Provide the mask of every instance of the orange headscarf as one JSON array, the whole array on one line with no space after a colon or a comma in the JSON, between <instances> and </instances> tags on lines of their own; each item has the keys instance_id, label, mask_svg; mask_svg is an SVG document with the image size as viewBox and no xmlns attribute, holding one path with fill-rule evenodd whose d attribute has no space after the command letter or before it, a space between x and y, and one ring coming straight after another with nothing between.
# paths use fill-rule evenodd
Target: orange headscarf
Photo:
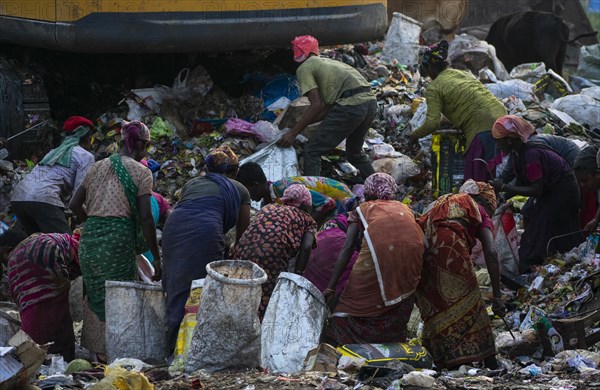
<instances>
[{"instance_id":1,"label":"orange headscarf","mask_svg":"<svg viewBox=\"0 0 600 390\"><path fill-rule=\"evenodd\" d=\"M530 136L536 133L535 127L534 127L526 120L520 117L512 115L508 115L497 119L492 128L492 136L496 139L500 139L508 137L513 138L520 138L525 144Z\"/></svg>"},{"instance_id":2,"label":"orange headscarf","mask_svg":"<svg viewBox=\"0 0 600 390\"><path fill-rule=\"evenodd\" d=\"M494 210L497 208L497 200L495 192L493 186L487 183L483 182L477 182L472 179L468 179L461 187L459 190L459 193L466 193L475 196L479 195L487 201Z\"/></svg>"},{"instance_id":3,"label":"orange headscarf","mask_svg":"<svg viewBox=\"0 0 600 390\"><path fill-rule=\"evenodd\" d=\"M304 36L298 36L291 42L294 55L294 61L298 62L302 62L306 60L311 52L319 56L319 43L317 39L309 35Z\"/></svg>"}]
</instances>

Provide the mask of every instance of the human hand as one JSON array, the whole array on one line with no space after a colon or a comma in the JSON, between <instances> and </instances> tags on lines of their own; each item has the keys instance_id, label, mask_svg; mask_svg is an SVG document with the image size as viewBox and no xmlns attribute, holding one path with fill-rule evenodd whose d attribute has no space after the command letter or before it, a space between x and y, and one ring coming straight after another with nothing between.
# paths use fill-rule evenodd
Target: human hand
<instances>
[{"instance_id":1,"label":"human hand","mask_svg":"<svg viewBox=\"0 0 600 390\"><path fill-rule=\"evenodd\" d=\"M278 146L285 148L292 146L295 143L296 139L296 135L291 131L286 132L277 143Z\"/></svg>"},{"instance_id":2,"label":"human hand","mask_svg":"<svg viewBox=\"0 0 600 390\"><path fill-rule=\"evenodd\" d=\"M162 278L162 272L161 259L159 258L160 259L155 259L154 266L154 274L152 278L153 281L160 281Z\"/></svg>"},{"instance_id":3,"label":"human hand","mask_svg":"<svg viewBox=\"0 0 600 390\"><path fill-rule=\"evenodd\" d=\"M493 301L492 305L492 309L493 313L499 317L503 318L507 311L505 306L504 303L501 298L494 298Z\"/></svg>"},{"instance_id":4,"label":"human hand","mask_svg":"<svg viewBox=\"0 0 600 390\"><path fill-rule=\"evenodd\" d=\"M584 229L588 231L590 234L595 232L598 226L598 222L595 218L586 224Z\"/></svg>"},{"instance_id":5,"label":"human hand","mask_svg":"<svg viewBox=\"0 0 600 390\"><path fill-rule=\"evenodd\" d=\"M327 305L329 308L331 312L333 312L334 306L335 297L335 293L334 289L326 288L323 292L324 297Z\"/></svg>"}]
</instances>

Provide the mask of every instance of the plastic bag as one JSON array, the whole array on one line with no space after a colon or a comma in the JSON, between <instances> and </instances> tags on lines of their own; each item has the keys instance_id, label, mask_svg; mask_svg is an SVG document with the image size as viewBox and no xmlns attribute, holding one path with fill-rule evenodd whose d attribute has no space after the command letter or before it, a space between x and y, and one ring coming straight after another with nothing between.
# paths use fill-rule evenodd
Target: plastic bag
<instances>
[{"instance_id":1,"label":"plastic bag","mask_svg":"<svg viewBox=\"0 0 600 390\"><path fill-rule=\"evenodd\" d=\"M136 282L106 281L106 349L110 363L117 358L132 358L146 361L163 362L168 356L166 334L166 308L164 294L161 286L157 285Z\"/></svg>"},{"instance_id":2,"label":"plastic bag","mask_svg":"<svg viewBox=\"0 0 600 390\"><path fill-rule=\"evenodd\" d=\"M387 144L376 144L371 146L371 150L370 155L373 160L376 160L384 158L394 158L401 157L403 153L396 151L392 145Z\"/></svg>"},{"instance_id":3,"label":"plastic bag","mask_svg":"<svg viewBox=\"0 0 600 390\"><path fill-rule=\"evenodd\" d=\"M546 68L545 63L541 62L539 63L531 63L521 64L512 69L510 73L510 78L523 80L529 83L534 84L542 78L546 72Z\"/></svg>"},{"instance_id":4,"label":"plastic bag","mask_svg":"<svg viewBox=\"0 0 600 390\"><path fill-rule=\"evenodd\" d=\"M413 131L414 131L424 123L426 119L427 109L427 102L423 101L418 107L409 123L412 130Z\"/></svg>"},{"instance_id":5,"label":"plastic bag","mask_svg":"<svg viewBox=\"0 0 600 390\"><path fill-rule=\"evenodd\" d=\"M318 346L322 330L327 317L328 309L323 295L312 283L302 276L286 272L282 272L279 277L263 319L261 339L261 366L268 369L272 372L289 373L300 372L303 368L305 359L309 351Z\"/></svg>"},{"instance_id":6,"label":"plastic bag","mask_svg":"<svg viewBox=\"0 0 600 390\"><path fill-rule=\"evenodd\" d=\"M410 157L402 155L401 157L393 158L383 158L373 162L373 167L376 172L383 172L391 175L398 184L403 184L407 179L420 173L420 169L414 161Z\"/></svg>"},{"instance_id":7,"label":"plastic bag","mask_svg":"<svg viewBox=\"0 0 600 390\"><path fill-rule=\"evenodd\" d=\"M266 121L259 121L253 125L251 129L252 131L260 141L265 142L272 143L278 141L282 134L277 127L270 122Z\"/></svg>"},{"instance_id":8,"label":"plastic bag","mask_svg":"<svg viewBox=\"0 0 600 390\"><path fill-rule=\"evenodd\" d=\"M402 377L401 382L403 386L412 386L424 388L432 388L436 380L432 377L422 372L414 371L407 374Z\"/></svg>"},{"instance_id":9,"label":"plastic bag","mask_svg":"<svg viewBox=\"0 0 600 390\"><path fill-rule=\"evenodd\" d=\"M388 363L397 361L408 364L418 369L428 368L432 368L433 364L432 358L428 351L415 340L412 340L408 343L365 344L350 344L338 347L337 350L343 356L347 356L366 359L366 365L376 367L385 367Z\"/></svg>"},{"instance_id":10,"label":"plastic bag","mask_svg":"<svg viewBox=\"0 0 600 390\"><path fill-rule=\"evenodd\" d=\"M513 213L510 208L506 208L504 211L497 214L492 217L492 221L494 225L494 243L498 257L501 273L515 276L519 275L519 260L518 256L519 238Z\"/></svg>"},{"instance_id":11,"label":"plastic bag","mask_svg":"<svg viewBox=\"0 0 600 390\"><path fill-rule=\"evenodd\" d=\"M579 123L583 125L588 125L593 128L597 128L600 127L600 101L595 99L584 92L584 90L578 95L570 95L555 100L550 108L566 113ZM600 87L589 88L591 89L600 88Z\"/></svg>"},{"instance_id":12,"label":"plastic bag","mask_svg":"<svg viewBox=\"0 0 600 390\"><path fill-rule=\"evenodd\" d=\"M418 21L400 13L394 11L391 23L384 41L383 56L391 59L395 59L400 63L406 65L413 65L418 63L418 54L420 49L419 42L422 24Z\"/></svg>"},{"instance_id":13,"label":"plastic bag","mask_svg":"<svg viewBox=\"0 0 600 390\"><path fill-rule=\"evenodd\" d=\"M197 324L197 317L204 279L192 281L190 293L185 305L185 314L179 329L174 354L174 359L169 369L170 372L182 372L185 367L189 353L194 330Z\"/></svg>"},{"instance_id":14,"label":"plastic bag","mask_svg":"<svg viewBox=\"0 0 600 390\"><path fill-rule=\"evenodd\" d=\"M578 63L577 74L580 76L587 79L596 80L600 80L600 44L593 45L587 46L582 46L580 50L579 65Z\"/></svg>"},{"instance_id":15,"label":"plastic bag","mask_svg":"<svg viewBox=\"0 0 600 390\"><path fill-rule=\"evenodd\" d=\"M267 279L266 273L257 265L249 261L223 260L210 263L206 266L207 274L198 311L196 328L194 330L187 363L184 372L191 373L199 369L215 371L233 367L257 367L260 362L260 324L258 314L258 309L262 294L261 286Z\"/></svg>"},{"instance_id":16,"label":"plastic bag","mask_svg":"<svg viewBox=\"0 0 600 390\"><path fill-rule=\"evenodd\" d=\"M91 387L89 389L94 390L153 390L154 387L143 374L135 372L130 372L123 368L118 367L114 368L107 367L105 370L105 377L99 382Z\"/></svg>"},{"instance_id":17,"label":"plastic bag","mask_svg":"<svg viewBox=\"0 0 600 390\"><path fill-rule=\"evenodd\" d=\"M240 166L248 162L254 162L259 164L263 170L267 179L274 182L283 178L300 175L297 157L295 149L293 147L285 148L280 148L274 143L240 161Z\"/></svg>"},{"instance_id":18,"label":"plastic bag","mask_svg":"<svg viewBox=\"0 0 600 390\"><path fill-rule=\"evenodd\" d=\"M535 94L534 95L533 85L522 80L515 79L500 82L495 84L485 84L486 88L497 98L501 100L509 97L514 96L524 101L536 101L538 100Z\"/></svg>"}]
</instances>

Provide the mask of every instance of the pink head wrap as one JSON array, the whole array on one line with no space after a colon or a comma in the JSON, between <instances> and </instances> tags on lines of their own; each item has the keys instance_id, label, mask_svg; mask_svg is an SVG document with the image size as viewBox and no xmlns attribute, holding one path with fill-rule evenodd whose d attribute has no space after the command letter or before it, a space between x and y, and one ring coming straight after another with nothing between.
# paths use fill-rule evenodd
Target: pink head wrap
<instances>
[{"instance_id":1,"label":"pink head wrap","mask_svg":"<svg viewBox=\"0 0 600 390\"><path fill-rule=\"evenodd\" d=\"M370 176L365 180L364 185L364 193L366 197L374 198L384 200L392 200L394 197L397 190L397 186L395 180L389 174L383 173L375 173Z\"/></svg>"},{"instance_id":2,"label":"pink head wrap","mask_svg":"<svg viewBox=\"0 0 600 390\"><path fill-rule=\"evenodd\" d=\"M492 136L496 139L500 139L508 137L513 138L520 138L525 144L530 136L536 133L535 127L531 125L528 121L520 117L512 115L508 115L497 119L492 128Z\"/></svg>"},{"instance_id":3,"label":"pink head wrap","mask_svg":"<svg viewBox=\"0 0 600 390\"><path fill-rule=\"evenodd\" d=\"M298 36L291 42L294 55L294 61L298 62L302 62L307 59L310 53L315 53L313 54L319 55L319 43L317 39L309 35L303 36Z\"/></svg>"},{"instance_id":4,"label":"pink head wrap","mask_svg":"<svg viewBox=\"0 0 600 390\"><path fill-rule=\"evenodd\" d=\"M124 142L127 148L130 153L136 149L140 148L143 142L150 142L150 132L147 126L143 123L135 120L130 122L123 121L121 125L121 135Z\"/></svg>"},{"instance_id":5,"label":"pink head wrap","mask_svg":"<svg viewBox=\"0 0 600 390\"><path fill-rule=\"evenodd\" d=\"M299 207L303 205L307 205L308 206L312 205L312 198L310 192L304 185L300 184L293 184L286 188L283 195L280 200L282 201L284 205L295 207Z\"/></svg>"}]
</instances>

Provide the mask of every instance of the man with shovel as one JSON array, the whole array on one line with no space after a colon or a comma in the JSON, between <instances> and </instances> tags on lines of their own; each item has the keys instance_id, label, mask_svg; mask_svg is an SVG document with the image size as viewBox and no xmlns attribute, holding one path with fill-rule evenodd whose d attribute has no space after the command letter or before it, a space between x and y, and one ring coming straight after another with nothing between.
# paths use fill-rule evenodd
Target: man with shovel
<instances>
[{"instance_id":1,"label":"man with shovel","mask_svg":"<svg viewBox=\"0 0 600 390\"><path fill-rule=\"evenodd\" d=\"M50 151L16 187L11 198L11 207L18 221L28 235L38 232L47 233L72 233L64 212L65 206L72 194L82 182L88 169L95 161L94 156L89 152L94 126L90 120L79 116L73 116L65 121L63 127L65 137L60 146Z\"/></svg>"}]
</instances>

